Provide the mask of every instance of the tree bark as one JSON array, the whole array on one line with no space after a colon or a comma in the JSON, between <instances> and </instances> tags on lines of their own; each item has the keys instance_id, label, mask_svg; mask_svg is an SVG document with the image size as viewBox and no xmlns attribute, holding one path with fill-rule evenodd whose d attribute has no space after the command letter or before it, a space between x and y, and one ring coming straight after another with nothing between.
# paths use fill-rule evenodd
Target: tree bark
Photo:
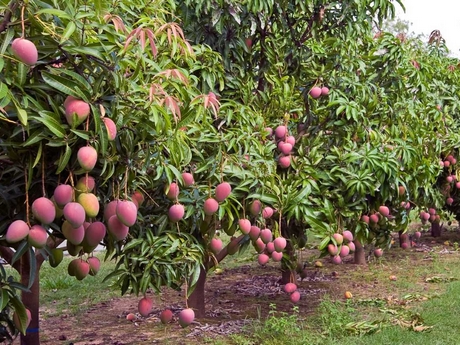
<instances>
[{"instance_id":1,"label":"tree bark","mask_svg":"<svg viewBox=\"0 0 460 345\"><path fill-rule=\"evenodd\" d=\"M282 270L281 284L284 285L288 283L293 282L295 283L297 279L297 274L295 270L293 270L286 264L284 258L281 262L281 272ZM290 240L288 240L286 245L285 252L288 254L289 258L289 262L296 262L295 251L294 247L292 245Z\"/></svg>"},{"instance_id":2,"label":"tree bark","mask_svg":"<svg viewBox=\"0 0 460 345\"><path fill-rule=\"evenodd\" d=\"M431 236L434 237L439 237L441 236L441 232L442 228L440 224L440 222L433 222L431 226Z\"/></svg>"},{"instance_id":3,"label":"tree bark","mask_svg":"<svg viewBox=\"0 0 460 345\"><path fill-rule=\"evenodd\" d=\"M201 318L205 317L205 287L207 272L203 266L200 271L200 275L194 290L187 300L188 307L194 310L196 318Z\"/></svg>"},{"instance_id":4,"label":"tree bark","mask_svg":"<svg viewBox=\"0 0 460 345\"><path fill-rule=\"evenodd\" d=\"M39 298L40 294L39 283L39 272L43 259L40 255L37 258L37 265L35 279L30 289L30 292L22 292L22 301L24 304L25 308L29 310L31 314L31 320L25 335L21 335L21 345L40 345L39 320ZM20 269L21 283L25 286L29 286L30 263L29 256L27 253L20 258L21 265Z\"/></svg>"},{"instance_id":5,"label":"tree bark","mask_svg":"<svg viewBox=\"0 0 460 345\"><path fill-rule=\"evenodd\" d=\"M354 258L354 264L361 265L366 265L366 263L365 252L364 247L359 240L354 240L355 247Z\"/></svg>"}]
</instances>

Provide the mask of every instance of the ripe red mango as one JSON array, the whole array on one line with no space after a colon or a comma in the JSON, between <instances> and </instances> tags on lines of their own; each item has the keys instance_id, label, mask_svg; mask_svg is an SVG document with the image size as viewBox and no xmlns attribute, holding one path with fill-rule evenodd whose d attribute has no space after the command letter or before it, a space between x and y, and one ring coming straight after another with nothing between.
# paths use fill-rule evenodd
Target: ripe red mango
<instances>
[{"instance_id":1,"label":"ripe red mango","mask_svg":"<svg viewBox=\"0 0 460 345\"><path fill-rule=\"evenodd\" d=\"M225 182L218 184L215 190L215 199L219 202L223 202L230 194L232 190L231 186L228 182Z\"/></svg>"},{"instance_id":2,"label":"ripe red mango","mask_svg":"<svg viewBox=\"0 0 460 345\"><path fill-rule=\"evenodd\" d=\"M285 238L281 237L278 237L273 241L275 249L278 252L282 252L285 248L287 243Z\"/></svg>"},{"instance_id":3,"label":"ripe red mango","mask_svg":"<svg viewBox=\"0 0 460 345\"><path fill-rule=\"evenodd\" d=\"M377 257L381 257L383 254L383 250L380 248L378 248L374 250L374 255Z\"/></svg>"},{"instance_id":4,"label":"ripe red mango","mask_svg":"<svg viewBox=\"0 0 460 345\"><path fill-rule=\"evenodd\" d=\"M22 62L28 65L33 65L37 63L38 59L38 52L36 47L34 43L29 40L22 38L17 38L13 40L11 50L12 48L13 55L17 58Z\"/></svg>"},{"instance_id":5,"label":"ripe red mango","mask_svg":"<svg viewBox=\"0 0 460 345\"><path fill-rule=\"evenodd\" d=\"M213 238L211 241L209 246L212 253L217 254L222 250L223 246L222 240L218 238Z\"/></svg>"},{"instance_id":6,"label":"ripe red mango","mask_svg":"<svg viewBox=\"0 0 460 345\"><path fill-rule=\"evenodd\" d=\"M354 238L353 239L353 235L350 230L346 230L344 231L343 231L342 235L345 242L352 242Z\"/></svg>"},{"instance_id":7,"label":"ripe red mango","mask_svg":"<svg viewBox=\"0 0 460 345\"><path fill-rule=\"evenodd\" d=\"M113 120L109 118L105 117L102 119L106 128L108 137L108 140L111 141L115 140L117 133L117 128Z\"/></svg>"},{"instance_id":8,"label":"ripe red mango","mask_svg":"<svg viewBox=\"0 0 460 345\"><path fill-rule=\"evenodd\" d=\"M350 242L346 245L348 245L350 252L354 252L356 248L355 247L355 246L354 242Z\"/></svg>"},{"instance_id":9,"label":"ripe red mango","mask_svg":"<svg viewBox=\"0 0 460 345\"><path fill-rule=\"evenodd\" d=\"M262 207L262 203L258 200L254 200L251 205L250 207L250 211L251 215L256 216L261 212Z\"/></svg>"},{"instance_id":10,"label":"ripe red mango","mask_svg":"<svg viewBox=\"0 0 460 345\"><path fill-rule=\"evenodd\" d=\"M170 322L172 320L173 316L172 310L166 309L160 313L160 322L161 320L162 324L166 324Z\"/></svg>"},{"instance_id":11,"label":"ripe red mango","mask_svg":"<svg viewBox=\"0 0 460 345\"><path fill-rule=\"evenodd\" d=\"M179 221L183 218L185 213L185 209L183 205L179 204L175 204L170 207L168 211L168 215L171 222L175 222L174 223Z\"/></svg>"},{"instance_id":12,"label":"ripe red mango","mask_svg":"<svg viewBox=\"0 0 460 345\"><path fill-rule=\"evenodd\" d=\"M334 233L332 237L334 238L337 244L337 245L341 245L343 242L343 237L342 235L338 233Z\"/></svg>"},{"instance_id":13,"label":"ripe red mango","mask_svg":"<svg viewBox=\"0 0 460 345\"><path fill-rule=\"evenodd\" d=\"M290 143L285 142L282 141L278 144L278 148L282 154L287 155L292 151L293 147Z\"/></svg>"},{"instance_id":14,"label":"ripe red mango","mask_svg":"<svg viewBox=\"0 0 460 345\"><path fill-rule=\"evenodd\" d=\"M265 219L271 218L273 216L274 212L274 211L271 207L267 206L268 207L264 207L264 209L262 211L262 217Z\"/></svg>"},{"instance_id":15,"label":"ripe red mango","mask_svg":"<svg viewBox=\"0 0 460 345\"><path fill-rule=\"evenodd\" d=\"M145 199L143 193L139 191L135 191L132 195L131 197L134 203L136 200L138 207L141 206Z\"/></svg>"},{"instance_id":16,"label":"ripe red mango","mask_svg":"<svg viewBox=\"0 0 460 345\"><path fill-rule=\"evenodd\" d=\"M96 257L92 256L87 259L87 263L89 264L90 269L89 274L93 276L97 274L100 268L100 260Z\"/></svg>"},{"instance_id":17,"label":"ripe red mango","mask_svg":"<svg viewBox=\"0 0 460 345\"><path fill-rule=\"evenodd\" d=\"M254 242L259 237L260 233L260 228L256 226L251 226L249 234L249 236Z\"/></svg>"},{"instance_id":18,"label":"ripe red mango","mask_svg":"<svg viewBox=\"0 0 460 345\"><path fill-rule=\"evenodd\" d=\"M82 205L76 202L70 202L65 205L63 211L64 216L67 221L71 224L73 228L76 228L80 226L84 223L86 216L85 210Z\"/></svg>"},{"instance_id":19,"label":"ripe red mango","mask_svg":"<svg viewBox=\"0 0 460 345\"><path fill-rule=\"evenodd\" d=\"M271 230L267 228L260 230L260 235L259 235L261 240L266 244L272 241L272 237L273 237Z\"/></svg>"},{"instance_id":20,"label":"ripe red mango","mask_svg":"<svg viewBox=\"0 0 460 345\"><path fill-rule=\"evenodd\" d=\"M72 127L76 127L80 124L84 122L90 113L90 108L89 104L83 101L84 100L77 99L69 95L64 102L65 114L66 119L68 124Z\"/></svg>"},{"instance_id":21,"label":"ripe red mango","mask_svg":"<svg viewBox=\"0 0 460 345\"><path fill-rule=\"evenodd\" d=\"M188 172L184 172L183 174L182 172L182 178L186 187L188 187L194 184L194 178L192 174Z\"/></svg>"},{"instance_id":22,"label":"ripe red mango","mask_svg":"<svg viewBox=\"0 0 460 345\"><path fill-rule=\"evenodd\" d=\"M93 147L89 146L84 146L79 149L77 153L77 159L79 163L82 168L83 169L88 172L92 170L95 166L97 162L97 158L98 156L97 152Z\"/></svg>"},{"instance_id":23,"label":"ripe red mango","mask_svg":"<svg viewBox=\"0 0 460 345\"><path fill-rule=\"evenodd\" d=\"M153 305L153 300L147 297L143 297L138 303L138 310L140 314L144 317L147 317L150 313L152 309Z\"/></svg>"},{"instance_id":24,"label":"ripe red mango","mask_svg":"<svg viewBox=\"0 0 460 345\"><path fill-rule=\"evenodd\" d=\"M73 225L68 221L64 221L61 227L61 231L68 242L73 243L71 244L77 245L81 244L85 236L85 230L83 226L83 225L77 227L73 227Z\"/></svg>"},{"instance_id":25,"label":"ripe red mango","mask_svg":"<svg viewBox=\"0 0 460 345\"><path fill-rule=\"evenodd\" d=\"M212 198L208 198L204 203L204 213L207 215L211 215L218 211L219 206L218 202L214 199Z\"/></svg>"},{"instance_id":26,"label":"ripe red mango","mask_svg":"<svg viewBox=\"0 0 460 345\"><path fill-rule=\"evenodd\" d=\"M286 139L286 143L288 143L292 145L293 148L295 145L295 143L296 141L294 136L288 136Z\"/></svg>"},{"instance_id":27,"label":"ripe red mango","mask_svg":"<svg viewBox=\"0 0 460 345\"><path fill-rule=\"evenodd\" d=\"M15 243L21 241L29 235L30 228L29 227L26 222L23 222L25 221L18 219L20 220L16 220L9 225L5 236L6 242L11 243Z\"/></svg>"},{"instance_id":28,"label":"ripe red mango","mask_svg":"<svg viewBox=\"0 0 460 345\"><path fill-rule=\"evenodd\" d=\"M77 279L78 280L82 280L88 275L90 271L90 267L89 263L80 259L78 259L78 260L75 267L75 276Z\"/></svg>"},{"instance_id":29,"label":"ripe red mango","mask_svg":"<svg viewBox=\"0 0 460 345\"><path fill-rule=\"evenodd\" d=\"M373 214L370 216L369 217L370 222L374 223L378 223L379 219L378 215L377 214Z\"/></svg>"},{"instance_id":30,"label":"ripe red mango","mask_svg":"<svg viewBox=\"0 0 460 345\"><path fill-rule=\"evenodd\" d=\"M279 164L281 168L288 168L291 164L291 156L289 155L285 155L287 156L280 156L279 159Z\"/></svg>"},{"instance_id":31,"label":"ripe red mango","mask_svg":"<svg viewBox=\"0 0 460 345\"><path fill-rule=\"evenodd\" d=\"M75 276L76 272L76 268L78 264L79 261L81 261L81 259L77 258L71 261L68 266L68 274L71 276Z\"/></svg>"},{"instance_id":32,"label":"ripe red mango","mask_svg":"<svg viewBox=\"0 0 460 345\"><path fill-rule=\"evenodd\" d=\"M320 97L322 93L322 91L320 87L315 86L315 87L312 88L309 93L311 96L311 97L316 99Z\"/></svg>"},{"instance_id":33,"label":"ripe red mango","mask_svg":"<svg viewBox=\"0 0 460 345\"><path fill-rule=\"evenodd\" d=\"M266 244L266 251L270 254L271 254L275 251L274 244L273 242L270 242Z\"/></svg>"},{"instance_id":34,"label":"ripe red mango","mask_svg":"<svg viewBox=\"0 0 460 345\"><path fill-rule=\"evenodd\" d=\"M114 215L109 218L107 226L108 231L113 237L116 241L120 241L125 239L128 234L129 230L129 227L124 224L120 221L116 215Z\"/></svg>"},{"instance_id":35,"label":"ripe red mango","mask_svg":"<svg viewBox=\"0 0 460 345\"><path fill-rule=\"evenodd\" d=\"M327 247L328 253L332 256L334 256L338 254L338 248L337 246L333 244L329 244Z\"/></svg>"},{"instance_id":36,"label":"ripe red mango","mask_svg":"<svg viewBox=\"0 0 460 345\"><path fill-rule=\"evenodd\" d=\"M113 200L106 205L104 211L104 220L107 222L112 216L116 215L116 208L119 201L120 200Z\"/></svg>"},{"instance_id":37,"label":"ripe red mango","mask_svg":"<svg viewBox=\"0 0 460 345\"><path fill-rule=\"evenodd\" d=\"M84 240L83 240L85 244L91 247L97 246L103 239L105 237L106 233L106 226L101 222L97 221L90 224L85 230Z\"/></svg>"},{"instance_id":38,"label":"ripe red mango","mask_svg":"<svg viewBox=\"0 0 460 345\"><path fill-rule=\"evenodd\" d=\"M339 255L342 257L344 257L348 255L349 255L350 251L350 249L347 245L343 244L341 247Z\"/></svg>"},{"instance_id":39,"label":"ripe red mango","mask_svg":"<svg viewBox=\"0 0 460 345\"><path fill-rule=\"evenodd\" d=\"M387 217L390 215L390 211L388 207L383 205L379 207L379 212L382 216Z\"/></svg>"},{"instance_id":40,"label":"ripe red mango","mask_svg":"<svg viewBox=\"0 0 460 345\"><path fill-rule=\"evenodd\" d=\"M297 290L297 285L293 283L288 283L286 284L285 284L283 289L284 289L285 292L290 294Z\"/></svg>"},{"instance_id":41,"label":"ripe red mango","mask_svg":"<svg viewBox=\"0 0 460 345\"><path fill-rule=\"evenodd\" d=\"M119 220L125 225L129 227L135 224L135 223L137 219L137 208L135 204L131 201L127 200L122 200L124 201L119 201L116 206L116 214Z\"/></svg>"},{"instance_id":42,"label":"ripe red mango","mask_svg":"<svg viewBox=\"0 0 460 345\"><path fill-rule=\"evenodd\" d=\"M332 260L332 261L334 264L338 264L342 263L342 260L340 256L338 255L336 256L334 256Z\"/></svg>"},{"instance_id":43,"label":"ripe red mango","mask_svg":"<svg viewBox=\"0 0 460 345\"><path fill-rule=\"evenodd\" d=\"M295 291L290 295L290 299L292 303L297 303L300 299L301 295L300 297L300 293L299 291Z\"/></svg>"},{"instance_id":44,"label":"ripe red mango","mask_svg":"<svg viewBox=\"0 0 460 345\"><path fill-rule=\"evenodd\" d=\"M195 314L193 310L189 308L183 310L179 313L178 320L178 321L181 327L185 328L186 327L192 323L195 317Z\"/></svg>"},{"instance_id":45,"label":"ripe red mango","mask_svg":"<svg viewBox=\"0 0 460 345\"><path fill-rule=\"evenodd\" d=\"M57 205L62 208L63 207L68 203L71 202L74 196L74 189L69 185L65 184L61 184L56 187L54 191L54 199Z\"/></svg>"},{"instance_id":46,"label":"ripe red mango","mask_svg":"<svg viewBox=\"0 0 460 345\"><path fill-rule=\"evenodd\" d=\"M258 263L263 266L267 264L269 260L269 256L263 253L261 254L259 254L258 259Z\"/></svg>"},{"instance_id":47,"label":"ripe red mango","mask_svg":"<svg viewBox=\"0 0 460 345\"><path fill-rule=\"evenodd\" d=\"M282 125L279 125L275 130L275 134L276 138L282 139L280 138L285 138L286 135L288 131L286 126Z\"/></svg>"},{"instance_id":48,"label":"ripe red mango","mask_svg":"<svg viewBox=\"0 0 460 345\"><path fill-rule=\"evenodd\" d=\"M173 182L169 185L169 188L166 195L168 199L173 200L175 200L179 194L179 187L177 183Z\"/></svg>"},{"instance_id":49,"label":"ripe red mango","mask_svg":"<svg viewBox=\"0 0 460 345\"><path fill-rule=\"evenodd\" d=\"M251 224L249 220L247 219L239 219L239 225L240 229L243 234L249 234L251 228Z\"/></svg>"},{"instance_id":50,"label":"ripe red mango","mask_svg":"<svg viewBox=\"0 0 460 345\"><path fill-rule=\"evenodd\" d=\"M29 229L28 242L29 244L34 247L40 249L45 247L47 241L48 235L46 231L42 226L38 225L34 225Z\"/></svg>"},{"instance_id":51,"label":"ripe red mango","mask_svg":"<svg viewBox=\"0 0 460 345\"><path fill-rule=\"evenodd\" d=\"M262 239L258 238L253 242L253 245L257 253L261 253L265 250L266 246Z\"/></svg>"},{"instance_id":52,"label":"ripe red mango","mask_svg":"<svg viewBox=\"0 0 460 345\"><path fill-rule=\"evenodd\" d=\"M282 260L283 254L282 252L273 251L271 254L271 256L272 260L276 262L280 262Z\"/></svg>"},{"instance_id":53,"label":"ripe red mango","mask_svg":"<svg viewBox=\"0 0 460 345\"><path fill-rule=\"evenodd\" d=\"M56 216L56 210L53 202L49 199L45 197L41 197L37 199L32 203L32 212L36 220L44 224L48 224L52 223Z\"/></svg>"},{"instance_id":54,"label":"ripe red mango","mask_svg":"<svg viewBox=\"0 0 460 345\"><path fill-rule=\"evenodd\" d=\"M322 87L321 90L321 96L326 96L328 95L330 90L328 90L330 89L326 87Z\"/></svg>"}]
</instances>

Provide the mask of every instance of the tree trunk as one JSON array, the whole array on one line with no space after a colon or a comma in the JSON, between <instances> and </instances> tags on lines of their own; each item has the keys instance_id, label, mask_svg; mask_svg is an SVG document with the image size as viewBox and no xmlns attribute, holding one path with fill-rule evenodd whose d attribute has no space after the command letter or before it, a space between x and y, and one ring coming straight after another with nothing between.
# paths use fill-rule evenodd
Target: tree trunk
<instances>
[{"instance_id":1,"label":"tree trunk","mask_svg":"<svg viewBox=\"0 0 460 345\"><path fill-rule=\"evenodd\" d=\"M434 237L439 237L441 236L441 232L442 228L440 224L440 222L433 222L431 226L431 236Z\"/></svg>"},{"instance_id":2,"label":"tree trunk","mask_svg":"<svg viewBox=\"0 0 460 345\"><path fill-rule=\"evenodd\" d=\"M22 301L24 304L25 308L29 310L31 314L31 320L25 335L21 335L21 345L40 345L39 322L39 298L40 294L39 283L39 270L43 261L40 256L37 260L37 265L35 279L30 289L30 292L22 292ZM27 253L21 257L21 265L20 269L21 279L21 283L25 286L29 286L30 263L29 256Z\"/></svg>"},{"instance_id":3,"label":"tree trunk","mask_svg":"<svg viewBox=\"0 0 460 345\"><path fill-rule=\"evenodd\" d=\"M354 264L361 265L365 265L366 263L365 252L364 247L359 240L354 240L355 247L354 258Z\"/></svg>"},{"instance_id":4,"label":"tree trunk","mask_svg":"<svg viewBox=\"0 0 460 345\"><path fill-rule=\"evenodd\" d=\"M284 285L288 283L293 282L295 283L297 279L296 271L291 269L286 263L284 259L282 259L281 264L282 277L281 278L281 285ZM297 261L296 259L294 246L293 248L290 240L288 240L286 246L285 251L288 255L289 257L288 261L292 263Z\"/></svg>"},{"instance_id":5,"label":"tree trunk","mask_svg":"<svg viewBox=\"0 0 460 345\"><path fill-rule=\"evenodd\" d=\"M205 317L205 287L207 272L203 266L200 271L200 275L194 290L187 300L188 307L193 309L197 318L201 318Z\"/></svg>"}]
</instances>

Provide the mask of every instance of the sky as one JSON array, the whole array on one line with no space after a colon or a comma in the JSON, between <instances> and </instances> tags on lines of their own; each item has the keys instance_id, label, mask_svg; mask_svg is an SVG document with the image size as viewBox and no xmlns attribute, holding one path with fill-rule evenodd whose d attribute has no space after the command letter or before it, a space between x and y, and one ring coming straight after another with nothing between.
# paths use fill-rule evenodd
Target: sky
<instances>
[{"instance_id":1,"label":"sky","mask_svg":"<svg viewBox=\"0 0 460 345\"><path fill-rule=\"evenodd\" d=\"M397 16L403 20L407 20L411 23L410 30L417 34L421 33L428 37L433 30L439 30L442 36L445 40L448 48L455 57L460 57L460 0L402 0L403 3L406 8L405 14L399 5L395 3L397 10Z\"/></svg>"}]
</instances>

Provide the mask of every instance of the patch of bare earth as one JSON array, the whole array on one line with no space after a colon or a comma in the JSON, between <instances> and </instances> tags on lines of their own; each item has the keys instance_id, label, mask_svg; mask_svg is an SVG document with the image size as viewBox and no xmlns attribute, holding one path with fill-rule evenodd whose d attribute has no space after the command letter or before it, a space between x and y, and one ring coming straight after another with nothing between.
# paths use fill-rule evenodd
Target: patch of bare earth
<instances>
[{"instance_id":1,"label":"patch of bare earth","mask_svg":"<svg viewBox=\"0 0 460 345\"><path fill-rule=\"evenodd\" d=\"M42 309L41 332L42 344L89 345L167 344L203 344L203 339L240 332L254 318L265 318L270 310L270 305L275 305L277 310L289 312L293 305L279 283L281 272L279 266L271 264L266 267L250 264L231 269L226 269L220 275L213 274L209 276L206 285L206 318L197 320L189 328L182 329L177 322L177 315L185 306L184 291L165 290L160 296L151 295L154 299L154 308L148 318L141 317L137 312L137 304L140 297L132 296L125 296L94 305L78 313L47 317L46 309ZM426 234L409 250L393 249L384 254L384 260L377 264L384 268L379 271L380 277L374 276L372 266L357 266L352 263L352 256L347 257L343 265L333 265L328 258L322 259L323 267L307 266L307 278L296 280L302 298L297 304L301 316L306 316L314 312L322 297L327 294L333 298L344 299L344 291L352 291L354 298L387 297L395 292L395 286L385 278L395 274L399 281L410 277L417 266L426 264L430 259L430 252L435 251L440 254L454 252L456 242L460 244L460 234L456 232L448 232L438 239L434 239ZM159 321L159 313L166 308L172 309L174 316L173 322L165 326ZM136 313L137 319L133 322L125 320L128 313ZM421 281L417 288L429 288L427 284Z\"/></svg>"}]
</instances>

